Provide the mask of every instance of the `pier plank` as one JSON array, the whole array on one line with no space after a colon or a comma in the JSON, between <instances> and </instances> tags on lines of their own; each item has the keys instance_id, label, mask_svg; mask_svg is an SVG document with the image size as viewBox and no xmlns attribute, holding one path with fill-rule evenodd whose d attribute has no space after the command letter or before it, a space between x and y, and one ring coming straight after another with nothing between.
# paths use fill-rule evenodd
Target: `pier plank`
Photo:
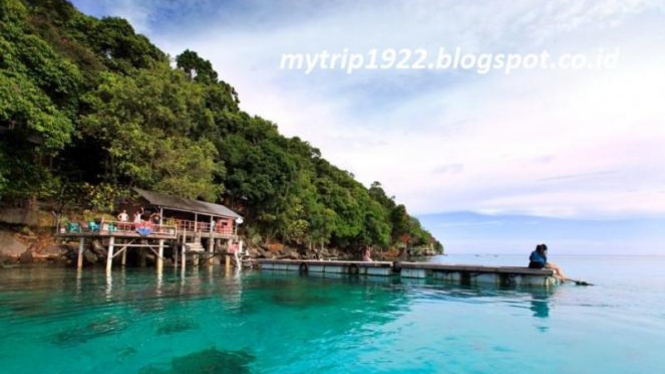
<instances>
[{"instance_id":1,"label":"pier plank","mask_svg":"<svg viewBox=\"0 0 665 374\"><path fill-rule=\"evenodd\" d=\"M450 264L415 262L398 262L378 261L374 262L356 261L340 261L280 259L258 259L261 270L270 270L315 273L376 275L387 276L398 275L403 278L431 278L465 284L487 283L504 286L512 285L547 287L560 283L554 276L554 271L549 269L531 269L527 267L503 266L489 266L462 264Z\"/></svg>"}]
</instances>

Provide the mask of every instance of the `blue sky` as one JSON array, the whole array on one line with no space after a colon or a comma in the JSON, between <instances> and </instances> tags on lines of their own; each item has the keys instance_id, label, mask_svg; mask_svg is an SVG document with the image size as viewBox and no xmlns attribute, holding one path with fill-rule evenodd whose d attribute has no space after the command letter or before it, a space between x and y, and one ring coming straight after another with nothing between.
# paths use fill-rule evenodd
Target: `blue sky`
<instances>
[{"instance_id":1,"label":"blue sky","mask_svg":"<svg viewBox=\"0 0 665 374\"><path fill-rule=\"evenodd\" d=\"M173 56L188 48L211 60L222 78L238 88L242 109L275 121L285 135L302 137L321 149L326 158L355 174L366 185L377 179L427 225L453 252L528 252L532 242L547 241L565 253L665 253L661 228L665 222L665 110L662 91L665 86L665 4L659 0L613 0L579 1L558 0L474 1L295 1L74 0L74 4L87 14L122 16ZM595 53L599 48L620 50L619 65L613 70L520 70L507 75L497 71L482 75L466 71L362 71L350 75L340 71L315 71L310 74L278 69L282 53L352 50L363 54L373 48L426 48L433 51L441 47L479 53Z\"/></svg>"}]
</instances>

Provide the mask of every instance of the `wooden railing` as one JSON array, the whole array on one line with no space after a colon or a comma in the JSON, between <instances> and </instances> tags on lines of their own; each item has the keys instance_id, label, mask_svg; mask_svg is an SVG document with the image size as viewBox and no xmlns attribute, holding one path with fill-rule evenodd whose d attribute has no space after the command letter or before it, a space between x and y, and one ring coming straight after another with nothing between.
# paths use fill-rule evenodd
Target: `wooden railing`
<instances>
[{"instance_id":1,"label":"wooden railing","mask_svg":"<svg viewBox=\"0 0 665 374\"><path fill-rule=\"evenodd\" d=\"M207 233L211 233L211 224L208 222L198 222L186 220L175 220L175 224L179 232L187 231L188 232ZM231 235L236 234L232 225L227 225L225 226L218 223L218 224L213 225L212 230L213 234Z\"/></svg>"},{"instance_id":2,"label":"wooden railing","mask_svg":"<svg viewBox=\"0 0 665 374\"><path fill-rule=\"evenodd\" d=\"M131 222L109 221L99 222L89 221L87 222L70 222L60 228L60 233L92 233L107 234L116 233L120 235L129 233L136 234L136 233L147 236L154 234L171 235L176 236L178 231L177 225L164 225L154 224L150 222L143 222L137 223Z\"/></svg>"}]
</instances>

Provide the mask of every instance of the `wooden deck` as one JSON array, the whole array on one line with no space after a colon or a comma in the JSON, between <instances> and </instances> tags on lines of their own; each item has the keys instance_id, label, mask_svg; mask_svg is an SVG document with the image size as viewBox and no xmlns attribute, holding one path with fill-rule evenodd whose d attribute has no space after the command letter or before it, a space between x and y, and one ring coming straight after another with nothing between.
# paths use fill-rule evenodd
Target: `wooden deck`
<instances>
[{"instance_id":1,"label":"wooden deck","mask_svg":"<svg viewBox=\"0 0 665 374\"><path fill-rule=\"evenodd\" d=\"M531 269L527 267L501 266L489 266L458 264L445 264L410 262L404 262L395 264L400 270L400 276L406 278L429 278L436 279L468 285L481 284L494 284L500 286L541 286L545 287L557 285L559 282L554 276L554 271L549 269Z\"/></svg>"},{"instance_id":2,"label":"wooden deck","mask_svg":"<svg viewBox=\"0 0 665 374\"><path fill-rule=\"evenodd\" d=\"M169 233L153 233L144 236L134 231L105 231L93 232L87 231L85 232L75 232L57 233L56 236L63 238L108 238L112 237L119 238L130 238L134 239L138 238L149 239L155 239L174 240L178 237L176 233L171 234Z\"/></svg>"},{"instance_id":3,"label":"wooden deck","mask_svg":"<svg viewBox=\"0 0 665 374\"><path fill-rule=\"evenodd\" d=\"M404 269L419 269L435 271L452 272L494 273L524 275L547 276L553 276L555 271L548 269L533 269L526 267L496 266L469 265L465 264L451 264L433 263L411 262L400 262L398 266Z\"/></svg>"},{"instance_id":4,"label":"wooden deck","mask_svg":"<svg viewBox=\"0 0 665 374\"><path fill-rule=\"evenodd\" d=\"M293 271L303 273L357 274L364 275L377 275L388 276L392 274L393 266L393 262L336 261L306 260L282 260L260 259L258 264L262 270L270 270Z\"/></svg>"},{"instance_id":5,"label":"wooden deck","mask_svg":"<svg viewBox=\"0 0 665 374\"><path fill-rule=\"evenodd\" d=\"M339 274L395 276L406 278L435 279L468 285L481 284L493 284L499 286L528 286L547 287L559 284L558 280L554 277L554 271L547 269L532 269L525 267L468 265L464 264L445 264L414 262L379 262L345 261L295 260L280 260L262 259L258 261L261 270L298 272L302 274L316 273L329 274Z\"/></svg>"}]
</instances>

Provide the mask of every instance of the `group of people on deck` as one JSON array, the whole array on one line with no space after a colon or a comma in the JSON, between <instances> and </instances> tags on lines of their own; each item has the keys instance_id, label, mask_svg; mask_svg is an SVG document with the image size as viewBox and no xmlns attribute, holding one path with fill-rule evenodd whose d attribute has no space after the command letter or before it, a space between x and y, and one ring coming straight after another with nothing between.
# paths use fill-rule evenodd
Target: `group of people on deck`
<instances>
[{"instance_id":1,"label":"group of people on deck","mask_svg":"<svg viewBox=\"0 0 665 374\"><path fill-rule=\"evenodd\" d=\"M149 222L155 224L160 224L162 217L157 211L149 215L147 220L143 219L146 213L142 206L139 211L138 209L132 216L132 223L139 224L145 222ZM123 209L117 216L118 221L124 223L129 223L129 215L126 209Z\"/></svg>"}]
</instances>

